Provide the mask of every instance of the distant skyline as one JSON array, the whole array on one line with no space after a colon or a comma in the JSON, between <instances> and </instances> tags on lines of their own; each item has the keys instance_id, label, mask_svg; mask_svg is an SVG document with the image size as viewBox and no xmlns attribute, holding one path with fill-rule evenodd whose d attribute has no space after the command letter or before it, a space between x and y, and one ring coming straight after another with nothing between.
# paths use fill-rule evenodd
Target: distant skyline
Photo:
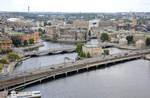
<instances>
[{"instance_id":1,"label":"distant skyline","mask_svg":"<svg viewBox=\"0 0 150 98\"><path fill-rule=\"evenodd\" d=\"M28 6L30 6L30 11L33 12L150 12L150 0L0 0L0 11L7 11L24 12L28 12Z\"/></svg>"}]
</instances>

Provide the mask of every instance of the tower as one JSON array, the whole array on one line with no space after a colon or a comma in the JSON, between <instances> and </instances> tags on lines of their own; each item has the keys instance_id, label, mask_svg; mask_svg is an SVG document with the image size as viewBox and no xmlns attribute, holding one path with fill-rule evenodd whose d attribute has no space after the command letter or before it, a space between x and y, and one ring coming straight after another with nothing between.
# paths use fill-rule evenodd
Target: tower
<instances>
[{"instance_id":1,"label":"tower","mask_svg":"<svg viewBox=\"0 0 150 98\"><path fill-rule=\"evenodd\" d=\"M28 12L30 12L30 6L28 6Z\"/></svg>"}]
</instances>

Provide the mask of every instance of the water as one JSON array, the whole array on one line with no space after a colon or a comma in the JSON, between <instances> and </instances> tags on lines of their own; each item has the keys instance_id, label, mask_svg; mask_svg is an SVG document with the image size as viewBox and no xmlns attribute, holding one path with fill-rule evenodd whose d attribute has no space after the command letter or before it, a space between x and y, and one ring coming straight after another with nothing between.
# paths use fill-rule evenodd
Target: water
<instances>
[{"instance_id":1,"label":"water","mask_svg":"<svg viewBox=\"0 0 150 98\"><path fill-rule=\"evenodd\" d=\"M116 48L104 48L107 49L110 51L110 55L116 54L126 52L129 50L123 50Z\"/></svg>"},{"instance_id":2,"label":"water","mask_svg":"<svg viewBox=\"0 0 150 98\"><path fill-rule=\"evenodd\" d=\"M23 62L22 64L17 66L14 71L15 72L21 71L25 71L29 69L37 68L45 66L49 66L54 64L58 64L66 62L71 62L75 61L75 60L77 57L77 53L66 53L66 54L50 55L45 55L37 57L35 57L28 59L24 61ZM39 48L39 52L40 51L48 49L56 49L66 47L74 47L74 45L68 45L55 43L47 42L43 42L44 44L44 46ZM67 57L71 60L65 60L65 57Z\"/></svg>"},{"instance_id":3,"label":"water","mask_svg":"<svg viewBox=\"0 0 150 98\"><path fill-rule=\"evenodd\" d=\"M75 61L75 58L77 58L77 53L70 53L66 54L53 55L49 56L51 55L48 55L37 57L35 57L28 59L24 61L23 62L22 64L17 66L14 71L16 72L19 71L25 71L29 69L37 68L45 66L50 66L56 64L60 64L66 62L71 62ZM70 60L65 60L65 57L69 57Z\"/></svg>"},{"instance_id":4,"label":"water","mask_svg":"<svg viewBox=\"0 0 150 98\"><path fill-rule=\"evenodd\" d=\"M41 84L35 85L28 87L21 91L41 91L42 97L43 98L149 98L150 96L150 92L149 94L150 88L150 62L145 60L140 59L142 60L136 60L120 64L117 64L111 67L108 67L104 69L99 69L92 71L87 72L74 75L69 77L57 79L53 81L46 82ZM29 68L34 68L51 65L61 63L63 63L66 56L72 59L76 58L77 54L75 53L68 53L70 54L54 55L48 55L32 58L29 59L24 61L21 65L16 68L15 71L26 70L31 69ZM73 47L70 45L66 45L44 42L45 46L39 49L40 50L55 48L68 47ZM111 54L120 53L125 52L116 48L109 48Z\"/></svg>"},{"instance_id":5,"label":"water","mask_svg":"<svg viewBox=\"0 0 150 98\"><path fill-rule=\"evenodd\" d=\"M75 45L63 44L57 43L47 42L43 41L44 46L39 48L39 51L50 49L57 49L67 47L68 48L75 47Z\"/></svg>"},{"instance_id":6,"label":"water","mask_svg":"<svg viewBox=\"0 0 150 98\"><path fill-rule=\"evenodd\" d=\"M98 69L96 70L83 73L74 75L70 77L63 78L48 82L32 86L24 89L23 91L41 91L42 95L42 98L149 98L150 96L150 92L149 94L150 88L150 62L145 60L134 60L136 61L125 62L127 63L118 64L114 66L105 68L106 69Z\"/></svg>"}]
</instances>

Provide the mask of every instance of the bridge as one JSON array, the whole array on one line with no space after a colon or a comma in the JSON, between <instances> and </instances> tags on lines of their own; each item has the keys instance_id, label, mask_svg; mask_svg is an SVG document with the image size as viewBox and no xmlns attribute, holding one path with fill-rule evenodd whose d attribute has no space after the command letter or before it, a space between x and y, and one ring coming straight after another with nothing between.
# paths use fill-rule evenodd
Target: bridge
<instances>
[{"instance_id":1,"label":"bridge","mask_svg":"<svg viewBox=\"0 0 150 98\"><path fill-rule=\"evenodd\" d=\"M70 53L75 52L75 49L77 48L73 47L69 47L71 48L63 48L53 49L49 49L40 51L36 51L28 52L23 55L27 56L37 56L47 54L57 54L66 53Z\"/></svg>"},{"instance_id":2,"label":"bridge","mask_svg":"<svg viewBox=\"0 0 150 98\"><path fill-rule=\"evenodd\" d=\"M59 76L63 75L67 76L68 74L75 73L80 72L78 71L89 70L91 68L97 68L108 64L112 64L125 61L136 59L143 57L146 54L150 53L150 50L142 50L140 51L133 51L129 53L124 53L117 55L113 55L105 57L87 58L89 59L80 60L74 63L59 64L52 66L48 66L36 69L32 69L27 71L21 72L13 73L2 75L0 75L0 89L1 91L6 90L10 91L13 90L24 87L31 84L38 82L40 83L42 81L46 79L54 79Z\"/></svg>"},{"instance_id":3,"label":"bridge","mask_svg":"<svg viewBox=\"0 0 150 98\"><path fill-rule=\"evenodd\" d=\"M113 47L121 49L132 50L138 50L140 49L133 46L123 45L119 45L119 44L107 42L104 42L100 44L102 48Z\"/></svg>"}]
</instances>

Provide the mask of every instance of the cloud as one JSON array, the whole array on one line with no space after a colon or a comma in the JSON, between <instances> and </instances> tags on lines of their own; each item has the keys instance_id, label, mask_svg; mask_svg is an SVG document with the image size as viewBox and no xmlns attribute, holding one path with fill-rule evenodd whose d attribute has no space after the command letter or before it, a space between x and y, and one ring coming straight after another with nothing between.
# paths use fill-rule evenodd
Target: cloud
<instances>
[{"instance_id":1,"label":"cloud","mask_svg":"<svg viewBox=\"0 0 150 98\"><path fill-rule=\"evenodd\" d=\"M150 1L148 0L1 0L0 6L0 10L15 11L27 11L27 7L29 4L31 11L38 11L61 12L113 12L130 11L149 11L150 9Z\"/></svg>"}]
</instances>

